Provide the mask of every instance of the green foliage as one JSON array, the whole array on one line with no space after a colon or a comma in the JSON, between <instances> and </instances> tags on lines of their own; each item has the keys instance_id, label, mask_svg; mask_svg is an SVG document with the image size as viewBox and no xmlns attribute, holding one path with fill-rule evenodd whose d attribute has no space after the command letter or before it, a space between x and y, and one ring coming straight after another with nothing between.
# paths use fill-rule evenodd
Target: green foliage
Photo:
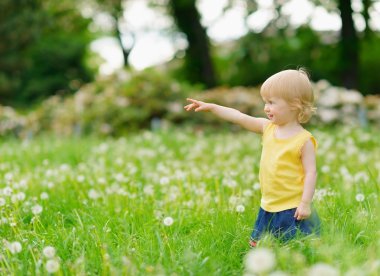
<instances>
[{"instance_id":1,"label":"green foliage","mask_svg":"<svg viewBox=\"0 0 380 276\"><path fill-rule=\"evenodd\" d=\"M147 70L139 73L128 73L124 71L105 79L101 79L82 87L74 96L65 98L53 97L43 102L35 111L28 115L29 123L29 128L35 132L48 131L69 135L74 134L106 134L119 135L127 131L151 127L152 121L158 123L165 118L175 122L182 122L186 117L183 111L183 105L186 98L194 88L183 83L179 83L156 71Z\"/></svg>"},{"instance_id":2,"label":"green foliage","mask_svg":"<svg viewBox=\"0 0 380 276\"><path fill-rule=\"evenodd\" d=\"M313 81L324 79L337 86L342 86L340 61L340 57L337 34L333 32L328 33L318 33L314 31L307 26L302 26L297 29L293 29L279 30L269 27L261 33L255 33L251 32L233 44L217 50L215 57L215 62L222 84L233 86L239 85L254 86L258 85L265 81L270 75L281 70L302 66L309 70ZM376 70L379 64L380 56L380 51L378 46L380 38L374 34L370 39L362 40L360 50L360 62L359 75L360 83L358 89L363 94L372 94L379 93L379 83Z\"/></svg>"},{"instance_id":3,"label":"green foliage","mask_svg":"<svg viewBox=\"0 0 380 276\"><path fill-rule=\"evenodd\" d=\"M360 78L360 91L366 94L380 94L380 87L378 75L378 71L380 62L380 36L373 35L371 38L361 41L360 60L361 61L359 70Z\"/></svg>"},{"instance_id":4,"label":"green foliage","mask_svg":"<svg viewBox=\"0 0 380 276\"><path fill-rule=\"evenodd\" d=\"M77 90L81 83L91 80L92 74L85 64L84 59L90 39L88 28L89 20L83 18L76 8L76 2L69 0L65 0L58 3L54 1L41 1L37 0L27 1L14 1L6 0L1 2L0 7L4 15L0 19L0 32L2 39L0 46L1 59L0 64L0 99L8 103L24 105L45 98L50 95L68 93Z\"/></svg>"}]
</instances>

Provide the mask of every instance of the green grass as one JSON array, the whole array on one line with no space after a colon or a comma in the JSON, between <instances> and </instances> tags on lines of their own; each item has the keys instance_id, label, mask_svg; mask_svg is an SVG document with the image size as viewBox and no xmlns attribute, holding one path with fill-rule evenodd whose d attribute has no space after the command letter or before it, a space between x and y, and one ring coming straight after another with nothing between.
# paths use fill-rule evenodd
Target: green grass
<instances>
[{"instance_id":1,"label":"green grass","mask_svg":"<svg viewBox=\"0 0 380 276\"><path fill-rule=\"evenodd\" d=\"M0 145L0 208L0 234L3 245L0 250L0 275L48 275L45 266L48 259L42 252L44 247L53 246L56 250L55 260L60 264L57 275L242 275L244 271L244 257L249 250L247 243L259 208L260 194L257 188L260 156L260 136L247 132L229 133L225 132L209 133L172 130L164 132L143 132L116 139L86 138L58 138L46 136L27 141L3 139ZM328 264L344 275L380 275L380 220L379 216L380 160L380 131L344 128L312 130L319 143L318 158L318 179L315 206L322 221L323 232L320 237L299 238L283 245L268 235L259 244L259 248L269 248L276 255L276 267L272 270L285 272L289 275L305 275L310 267L318 263ZM11 253L8 244L17 241L23 247L19 253ZM173 217L174 223L170 226L164 226L164 217ZM36 204L43 207L42 212L36 215L31 211ZM236 212L236 206L241 204L246 208L243 213ZM364 195L363 202L356 199L358 194ZM356 270L363 274L354 274Z\"/></svg>"}]
</instances>

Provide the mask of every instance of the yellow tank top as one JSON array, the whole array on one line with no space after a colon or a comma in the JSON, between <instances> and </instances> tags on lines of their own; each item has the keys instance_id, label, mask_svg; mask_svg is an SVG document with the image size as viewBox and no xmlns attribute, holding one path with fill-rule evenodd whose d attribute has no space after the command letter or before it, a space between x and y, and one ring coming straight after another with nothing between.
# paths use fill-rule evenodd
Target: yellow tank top
<instances>
[{"instance_id":1,"label":"yellow tank top","mask_svg":"<svg viewBox=\"0 0 380 276\"><path fill-rule=\"evenodd\" d=\"M301 151L303 146L310 138L313 143L316 150L317 142L310 132L304 130L289 138L281 139L275 137L275 130L277 126L270 122L264 129L262 140L262 151L259 176L262 196L261 201L261 207L268 212L277 212L298 207L302 197L304 181L304 173L301 156Z\"/></svg>"}]
</instances>

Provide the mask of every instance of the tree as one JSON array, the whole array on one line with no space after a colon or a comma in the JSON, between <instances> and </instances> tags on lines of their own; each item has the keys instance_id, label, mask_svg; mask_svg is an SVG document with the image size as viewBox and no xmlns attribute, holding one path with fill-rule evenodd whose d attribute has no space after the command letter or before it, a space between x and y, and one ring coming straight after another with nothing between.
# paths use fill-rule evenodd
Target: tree
<instances>
[{"instance_id":1,"label":"tree","mask_svg":"<svg viewBox=\"0 0 380 276\"><path fill-rule=\"evenodd\" d=\"M203 83L208 87L212 87L216 85L216 79L211 57L210 52L210 43L205 29L201 24L200 19L200 15L196 7L196 0L169 0L169 3L173 16L178 27L186 36L188 43L188 47L186 50L186 71L190 81Z\"/></svg>"},{"instance_id":2,"label":"tree","mask_svg":"<svg viewBox=\"0 0 380 276\"><path fill-rule=\"evenodd\" d=\"M21 0L17 1L3 0L0 4L1 15L0 20L0 69L0 99L7 104L22 103L30 103L53 94L74 91L84 82L91 80L92 74L85 65L84 60L90 38L87 30L89 21L82 18L72 0L63 0L59 2L46 0Z\"/></svg>"},{"instance_id":3,"label":"tree","mask_svg":"<svg viewBox=\"0 0 380 276\"><path fill-rule=\"evenodd\" d=\"M122 27L124 19L123 15L124 9L123 4L126 0L96 0L99 6L99 10L104 11L109 14L112 18L114 22L113 30L112 33L117 39L123 54L124 66L129 68L129 56L134 46L135 42L135 38L134 33L127 31L127 29ZM133 40L130 46L126 46L123 42L123 35L127 34L127 32L132 39Z\"/></svg>"},{"instance_id":4,"label":"tree","mask_svg":"<svg viewBox=\"0 0 380 276\"><path fill-rule=\"evenodd\" d=\"M358 78L359 56L359 41L354 24L353 17L352 18L353 11L351 5L351 0L339 0L338 7L339 8L342 22L342 26L340 34L341 39L340 40L341 58L340 62L341 66L341 75L344 87L358 89Z\"/></svg>"},{"instance_id":5,"label":"tree","mask_svg":"<svg viewBox=\"0 0 380 276\"><path fill-rule=\"evenodd\" d=\"M352 4L351 0L337 0L333 1L327 0L314 0L313 2L317 5L323 6L325 8L329 11L335 11L339 13L341 18L342 26L340 32L339 46L340 50L340 56L339 63L340 75L343 86L347 88L353 88L357 89L359 85L358 75L359 61L359 38L354 24L353 17L353 13Z\"/></svg>"}]
</instances>

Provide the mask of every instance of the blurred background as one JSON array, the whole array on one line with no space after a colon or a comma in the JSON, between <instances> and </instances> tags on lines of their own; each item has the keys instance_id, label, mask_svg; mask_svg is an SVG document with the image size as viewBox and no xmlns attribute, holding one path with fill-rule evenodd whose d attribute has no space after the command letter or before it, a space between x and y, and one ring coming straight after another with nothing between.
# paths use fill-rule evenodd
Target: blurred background
<instances>
[{"instance_id":1,"label":"blurred background","mask_svg":"<svg viewBox=\"0 0 380 276\"><path fill-rule=\"evenodd\" d=\"M183 111L186 97L190 96L230 106L253 115L263 115L259 89L261 83L271 75L281 70L303 67L309 71L317 97L318 115L309 123L326 125L345 124L365 126L380 126L380 80L378 76L380 61L380 1L376 0L75 0L2 0L0 4L0 134L6 136L29 137L42 132L51 132L61 135L80 135L84 134L119 135L131 130L159 128L175 125L207 122L219 127L223 123L207 116L190 115Z\"/></svg>"}]
</instances>

